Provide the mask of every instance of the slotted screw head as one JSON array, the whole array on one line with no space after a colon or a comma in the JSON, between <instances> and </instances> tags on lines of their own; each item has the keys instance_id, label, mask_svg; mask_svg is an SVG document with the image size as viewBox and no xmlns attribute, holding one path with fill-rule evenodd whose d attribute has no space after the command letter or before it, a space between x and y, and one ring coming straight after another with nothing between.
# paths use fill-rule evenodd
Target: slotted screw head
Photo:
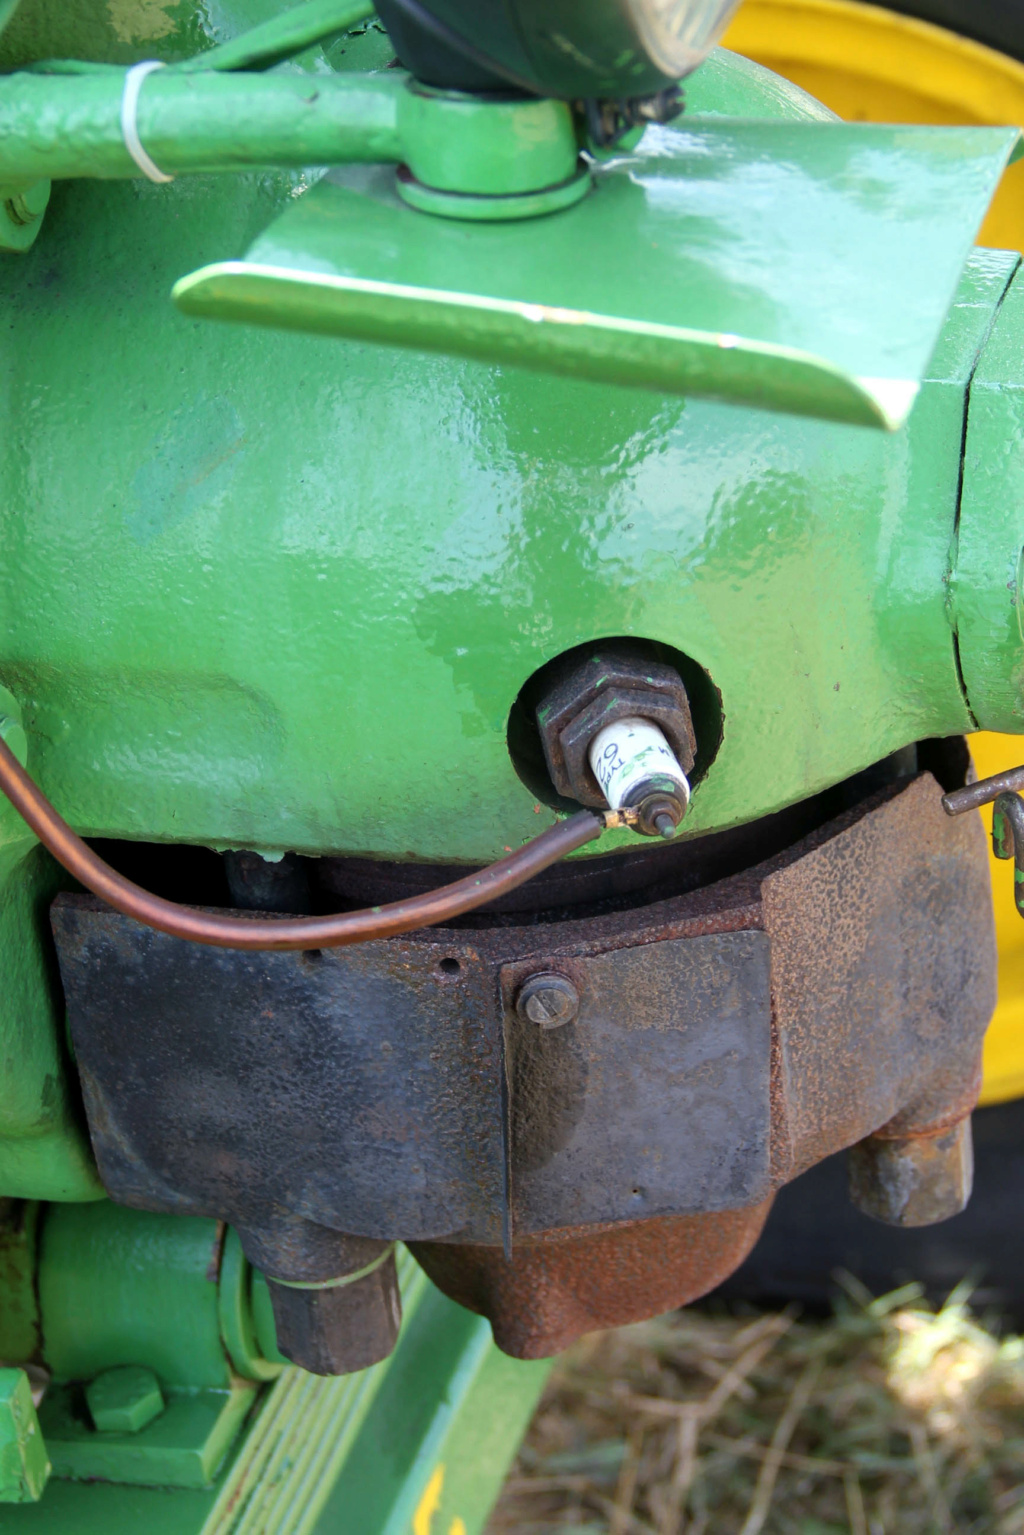
<instances>
[{"instance_id":1,"label":"slotted screw head","mask_svg":"<svg viewBox=\"0 0 1024 1535\"><path fill-rule=\"evenodd\" d=\"M530 977L523 983L516 1000L516 1008L520 1017L543 1029L554 1029L573 1021L579 1012L580 1000L576 988L567 978L554 973L541 973Z\"/></svg>"}]
</instances>

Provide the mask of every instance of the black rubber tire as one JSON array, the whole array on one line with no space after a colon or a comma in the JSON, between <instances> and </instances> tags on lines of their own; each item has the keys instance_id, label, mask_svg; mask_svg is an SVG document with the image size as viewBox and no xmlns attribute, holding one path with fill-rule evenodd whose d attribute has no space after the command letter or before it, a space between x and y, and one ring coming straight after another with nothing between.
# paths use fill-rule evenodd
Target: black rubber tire
<instances>
[{"instance_id":1,"label":"black rubber tire","mask_svg":"<svg viewBox=\"0 0 1024 1535\"><path fill-rule=\"evenodd\" d=\"M998 1309L1018 1327L1024 1325L1024 1227L1019 1219L1024 1196L1024 1099L975 1111L973 1119L976 1164L974 1193L965 1213L937 1226L906 1230L887 1227L858 1212L848 1201L845 1155L831 1157L780 1192L761 1239L747 1261L715 1294L772 1306L798 1301L813 1311L826 1310L836 1289L835 1270L850 1271L877 1296L915 1279L924 1285L933 1300L941 1300L961 1281L969 1278L977 1284L971 1300L976 1307Z\"/></svg>"},{"instance_id":2,"label":"black rubber tire","mask_svg":"<svg viewBox=\"0 0 1024 1535\"><path fill-rule=\"evenodd\" d=\"M916 17L973 39L1019 60L1024 60L1024 4L1019 0L883 0L883 8Z\"/></svg>"}]
</instances>

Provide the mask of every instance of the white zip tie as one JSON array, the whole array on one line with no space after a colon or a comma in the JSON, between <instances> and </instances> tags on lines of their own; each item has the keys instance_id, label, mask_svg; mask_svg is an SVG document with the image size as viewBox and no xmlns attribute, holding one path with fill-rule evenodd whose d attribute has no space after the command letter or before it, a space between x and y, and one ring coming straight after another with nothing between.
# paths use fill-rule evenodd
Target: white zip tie
<instances>
[{"instance_id":1,"label":"white zip tie","mask_svg":"<svg viewBox=\"0 0 1024 1535\"><path fill-rule=\"evenodd\" d=\"M137 115L139 98L142 85L147 76L164 67L163 62L151 60L139 63L128 70L125 78L121 107L121 127L125 147L136 165L151 182L165 184L173 181L174 177L161 171L142 145L137 126Z\"/></svg>"}]
</instances>

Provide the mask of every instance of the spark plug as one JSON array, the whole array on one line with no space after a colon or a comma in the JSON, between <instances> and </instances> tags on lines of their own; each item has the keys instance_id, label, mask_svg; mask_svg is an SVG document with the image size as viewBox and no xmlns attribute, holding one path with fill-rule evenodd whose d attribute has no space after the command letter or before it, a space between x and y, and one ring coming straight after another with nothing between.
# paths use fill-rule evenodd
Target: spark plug
<instances>
[{"instance_id":1,"label":"spark plug","mask_svg":"<svg viewBox=\"0 0 1024 1535\"><path fill-rule=\"evenodd\" d=\"M612 811L633 810L637 815L636 829L646 835L672 840L689 804L690 791L688 779L661 729L650 720L637 716L629 716L613 722L597 732L589 746L589 763Z\"/></svg>"},{"instance_id":2,"label":"spark plug","mask_svg":"<svg viewBox=\"0 0 1024 1535\"><path fill-rule=\"evenodd\" d=\"M671 839L688 807L690 791L687 775L696 758L696 742L687 693L678 669L656 656L643 642L625 639L605 642L587 650L571 652L546 668L543 688L534 707L536 723L552 785L561 796L592 809L609 809L640 834Z\"/></svg>"}]
</instances>

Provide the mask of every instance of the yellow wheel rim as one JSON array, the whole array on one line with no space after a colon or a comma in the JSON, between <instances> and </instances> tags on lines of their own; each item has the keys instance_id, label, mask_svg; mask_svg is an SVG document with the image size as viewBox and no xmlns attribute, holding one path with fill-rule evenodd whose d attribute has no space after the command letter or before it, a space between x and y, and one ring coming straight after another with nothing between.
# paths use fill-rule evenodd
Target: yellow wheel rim
<instances>
[{"instance_id":1,"label":"yellow wheel rim","mask_svg":"<svg viewBox=\"0 0 1024 1535\"><path fill-rule=\"evenodd\" d=\"M847 120L952 124L1024 124L1024 65L994 50L933 25L853 0L746 0L724 39L725 46L749 57L799 85ZM1024 925L1014 907L1012 864L991 860L999 953L999 1003L986 1039L982 1103L993 1103L1024 1095ZM1024 251L1024 160L1010 169L978 239L985 245ZM971 738L971 749L980 777L1024 763L1024 738L984 733Z\"/></svg>"},{"instance_id":2,"label":"yellow wheel rim","mask_svg":"<svg viewBox=\"0 0 1024 1535\"><path fill-rule=\"evenodd\" d=\"M949 124L1012 124L1024 127L1024 65L994 50L933 25L852 0L745 0L724 39L724 45L749 57L798 84L847 120ZM979 238L987 246L1024 250L1024 161L1009 171Z\"/></svg>"}]
</instances>

